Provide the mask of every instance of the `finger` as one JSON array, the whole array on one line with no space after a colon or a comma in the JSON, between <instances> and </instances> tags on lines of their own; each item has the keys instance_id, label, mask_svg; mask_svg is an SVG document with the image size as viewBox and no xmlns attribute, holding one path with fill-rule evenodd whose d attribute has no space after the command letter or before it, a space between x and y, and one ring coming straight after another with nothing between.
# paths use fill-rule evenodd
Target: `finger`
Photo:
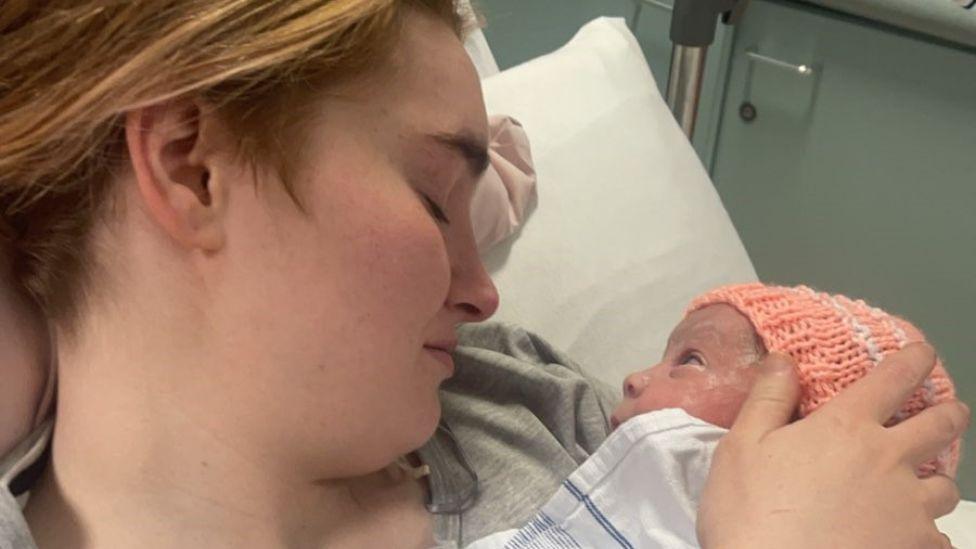
<instances>
[{"instance_id":1,"label":"finger","mask_svg":"<svg viewBox=\"0 0 976 549\"><path fill-rule=\"evenodd\" d=\"M835 409L846 408L857 417L870 417L881 423L888 421L922 383L934 367L936 355L934 350L930 345L923 343L914 343L904 347L901 351L889 355L862 379L856 382L836 396L833 401L824 406Z\"/></svg>"},{"instance_id":2,"label":"finger","mask_svg":"<svg viewBox=\"0 0 976 549\"><path fill-rule=\"evenodd\" d=\"M956 549L952 544L951 540L947 534L940 532L942 539L942 543L939 547L942 549Z\"/></svg>"},{"instance_id":3,"label":"finger","mask_svg":"<svg viewBox=\"0 0 976 549\"><path fill-rule=\"evenodd\" d=\"M966 431L970 421L970 413L968 407L960 401L943 402L917 414L888 429L890 433L899 443L905 462L913 467L935 457Z\"/></svg>"},{"instance_id":4,"label":"finger","mask_svg":"<svg viewBox=\"0 0 976 549\"><path fill-rule=\"evenodd\" d=\"M800 389L793 361L787 356L775 353L771 353L760 363L756 380L731 429L737 436L752 440L759 440L771 431L784 425L789 422L796 408L800 393Z\"/></svg>"},{"instance_id":5,"label":"finger","mask_svg":"<svg viewBox=\"0 0 976 549\"><path fill-rule=\"evenodd\" d=\"M949 514L955 509L960 500L960 494L956 481L944 475L935 475L919 481L922 488L922 502L929 516L935 519Z\"/></svg>"}]
</instances>

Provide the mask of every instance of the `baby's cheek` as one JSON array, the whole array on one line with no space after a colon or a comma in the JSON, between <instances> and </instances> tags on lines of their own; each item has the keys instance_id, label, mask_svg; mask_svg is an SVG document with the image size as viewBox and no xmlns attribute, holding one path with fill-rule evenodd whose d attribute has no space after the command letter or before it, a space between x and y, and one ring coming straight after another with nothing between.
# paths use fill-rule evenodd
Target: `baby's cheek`
<instances>
[{"instance_id":1,"label":"baby's cheek","mask_svg":"<svg viewBox=\"0 0 976 549\"><path fill-rule=\"evenodd\" d=\"M697 394L692 404L685 410L691 415L718 426L730 429L748 395L748 386L737 384L735 385L725 385L703 390Z\"/></svg>"},{"instance_id":2,"label":"baby's cheek","mask_svg":"<svg viewBox=\"0 0 976 549\"><path fill-rule=\"evenodd\" d=\"M674 382L673 380L654 380L640 395L634 405L634 415L669 408L684 408L695 399L694 387L687 383Z\"/></svg>"}]
</instances>

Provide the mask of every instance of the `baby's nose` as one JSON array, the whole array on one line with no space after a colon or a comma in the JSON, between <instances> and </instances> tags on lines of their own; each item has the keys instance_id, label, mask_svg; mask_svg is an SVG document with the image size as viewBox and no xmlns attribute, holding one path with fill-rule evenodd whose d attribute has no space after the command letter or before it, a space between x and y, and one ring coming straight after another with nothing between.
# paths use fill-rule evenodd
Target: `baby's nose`
<instances>
[{"instance_id":1,"label":"baby's nose","mask_svg":"<svg viewBox=\"0 0 976 549\"><path fill-rule=\"evenodd\" d=\"M625 398L635 398L639 397L645 388L648 382L647 377L643 372L634 372L625 379L623 387L623 393Z\"/></svg>"}]
</instances>

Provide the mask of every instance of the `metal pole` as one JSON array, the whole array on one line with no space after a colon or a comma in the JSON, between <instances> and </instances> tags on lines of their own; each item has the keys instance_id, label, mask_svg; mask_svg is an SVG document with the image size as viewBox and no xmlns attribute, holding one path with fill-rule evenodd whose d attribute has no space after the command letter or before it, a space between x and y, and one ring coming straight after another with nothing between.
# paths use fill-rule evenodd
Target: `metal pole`
<instances>
[{"instance_id":1,"label":"metal pole","mask_svg":"<svg viewBox=\"0 0 976 549\"><path fill-rule=\"evenodd\" d=\"M667 90L667 102L680 126L690 140L693 136L701 92L707 49L714 42L716 22L721 18L725 23L734 24L742 15L749 0L674 0L673 13L671 22L670 37L674 44Z\"/></svg>"},{"instance_id":2,"label":"metal pole","mask_svg":"<svg viewBox=\"0 0 976 549\"><path fill-rule=\"evenodd\" d=\"M689 139L693 137L699 105L707 51L707 47L697 47L685 46L676 44L673 48L667 92L667 102L682 130Z\"/></svg>"}]
</instances>

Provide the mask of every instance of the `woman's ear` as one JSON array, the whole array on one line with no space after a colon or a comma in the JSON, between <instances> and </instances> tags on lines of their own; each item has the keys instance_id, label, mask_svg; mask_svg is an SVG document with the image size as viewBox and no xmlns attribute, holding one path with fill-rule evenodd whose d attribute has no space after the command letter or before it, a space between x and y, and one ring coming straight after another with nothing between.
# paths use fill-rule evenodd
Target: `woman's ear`
<instances>
[{"instance_id":1,"label":"woman's ear","mask_svg":"<svg viewBox=\"0 0 976 549\"><path fill-rule=\"evenodd\" d=\"M200 102L189 99L181 99L136 109L126 114L126 140L140 198L151 218L178 244L188 249L198 249L208 252L216 251L224 245L225 235L222 215L226 201L225 186L215 175L212 152L214 148L216 117L204 110Z\"/></svg>"}]
</instances>

